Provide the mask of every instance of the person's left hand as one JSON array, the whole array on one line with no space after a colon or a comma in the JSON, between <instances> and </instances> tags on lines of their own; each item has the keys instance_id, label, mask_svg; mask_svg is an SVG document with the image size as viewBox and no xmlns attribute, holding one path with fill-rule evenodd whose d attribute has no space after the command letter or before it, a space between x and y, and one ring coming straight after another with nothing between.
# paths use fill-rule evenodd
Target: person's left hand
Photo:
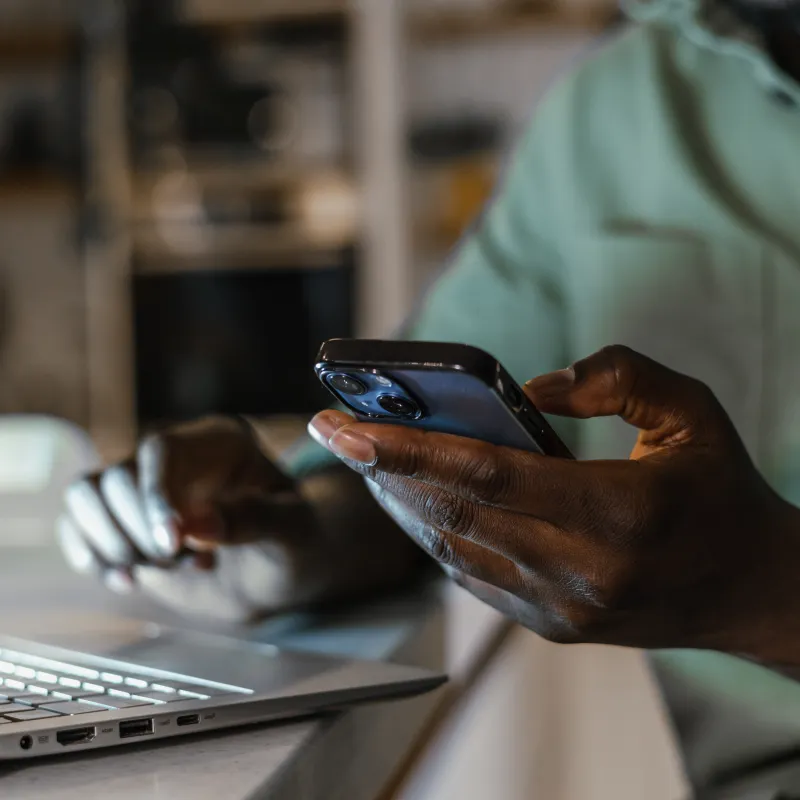
<instances>
[{"instance_id":1,"label":"person's left hand","mask_svg":"<svg viewBox=\"0 0 800 800\"><path fill-rule=\"evenodd\" d=\"M800 570L800 525L798 512L771 491L754 467L730 421L707 387L624 348L613 346L567 370L533 381L526 389L541 411L576 417L619 415L641 431L630 461L572 462L493 446L482 442L390 425L358 423L340 412L322 412L310 426L316 438L367 478L377 499L403 529L462 585L503 612L547 638L559 642L596 642L639 647L699 647L742 653L778 664L800 664L800 641L787 642L783 633L798 620L796 583Z\"/></svg>"}]
</instances>

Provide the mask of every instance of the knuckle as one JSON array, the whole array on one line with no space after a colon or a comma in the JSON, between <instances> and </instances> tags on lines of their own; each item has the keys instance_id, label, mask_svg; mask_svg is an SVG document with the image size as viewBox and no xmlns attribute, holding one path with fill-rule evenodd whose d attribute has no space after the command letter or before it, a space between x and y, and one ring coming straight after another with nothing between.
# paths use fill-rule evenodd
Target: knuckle
<instances>
[{"instance_id":1,"label":"knuckle","mask_svg":"<svg viewBox=\"0 0 800 800\"><path fill-rule=\"evenodd\" d=\"M397 456L398 472L404 476L414 478L420 475L422 471L422 463L421 454L417 442L413 441L408 441L399 448Z\"/></svg>"},{"instance_id":2,"label":"knuckle","mask_svg":"<svg viewBox=\"0 0 800 800\"><path fill-rule=\"evenodd\" d=\"M518 468L512 459L501 457L497 448L487 445L472 458L465 462L461 469L463 485L467 488L471 496L479 502L490 504L499 503L508 497L518 481Z\"/></svg>"},{"instance_id":3,"label":"knuckle","mask_svg":"<svg viewBox=\"0 0 800 800\"><path fill-rule=\"evenodd\" d=\"M635 376L636 368L635 364L638 354L630 348L624 345L614 344L601 349L600 353L608 365L608 370L613 376L616 386L625 386L632 385L635 381Z\"/></svg>"},{"instance_id":4,"label":"knuckle","mask_svg":"<svg viewBox=\"0 0 800 800\"><path fill-rule=\"evenodd\" d=\"M469 504L461 498L446 492L434 492L427 493L423 500L423 511L425 518L429 520L432 525L439 529L459 536L466 535L472 530L474 516L471 512Z\"/></svg>"},{"instance_id":5,"label":"knuckle","mask_svg":"<svg viewBox=\"0 0 800 800\"><path fill-rule=\"evenodd\" d=\"M440 531L427 525L421 536L421 541L423 546L435 561L441 565L457 571L460 565L455 552L448 538Z\"/></svg>"}]
</instances>

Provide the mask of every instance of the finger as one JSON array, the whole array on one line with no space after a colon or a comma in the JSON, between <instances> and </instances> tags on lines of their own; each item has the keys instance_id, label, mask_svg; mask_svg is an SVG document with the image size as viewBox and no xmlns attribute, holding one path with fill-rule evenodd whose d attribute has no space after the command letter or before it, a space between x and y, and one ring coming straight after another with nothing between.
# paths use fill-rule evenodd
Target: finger
<instances>
[{"instance_id":1,"label":"finger","mask_svg":"<svg viewBox=\"0 0 800 800\"><path fill-rule=\"evenodd\" d=\"M99 488L99 477L93 476L75 483L66 491L65 502L71 518L77 525L86 539L108 566L129 566L137 561L138 553L116 522L103 501Z\"/></svg>"},{"instance_id":2,"label":"finger","mask_svg":"<svg viewBox=\"0 0 800 800\"><path fill-rule=\"evenodd\" d=\"M109 567L88 542L77 526L68 515L63 515L57 522L56 533L57 539L67 562L72 569L80 574L97 578L103 581L108 588L119 594L129 594L134 588L133 580L129 569L121 567Z\"/></svg>"},{"instance_id":3,"label":"finger","mask_svg":"<svg viewBox=\"0 0 800 800\"><path fill-rule=\"evenodd\" d=\"M227 513L242 497L247 501L256 496L265 507L273 497L279 506L285 498L295 498L294 481L261 453L253 429L234 419L220 418L183 426L165 435L148 437L140 447L137 460L143 508L156 545L163 555L172 558L179 550L184 536L219 544L232 544L253 539L250 531L241 533L235 528L225 529Z\"/></svg>"},{"instance_id":4,"label":"finger","mask_svg":"<svg viewBox=\"0 0 800 800\"><path fill-rule=\"evenodd\" d=\"M70 567L79 574L100 578L105 570L105 566L81 533L73 521L66 515L62 515L57 522L56 531L56 536L65 558Z\"/></svg>"},{"instance_id":5,"label":"finger","mask_svg":"<svg viewBox=\"0 0 800 800\"><path fill-rule=\"evenodd\" d=\"M344 426L355 422L354 416L335 410L326 410L316 415L312 421L308 424L308 431L311 437L319 444L328 449L330 440L337 431Z\"/></svg>"},{"instance_id":6,"label":"finger","mask_svg":"<svg viewBox=\"0 0 800 800\"><path fill-rule=\"evenodd\" d=\"M631 467L624 461L610 476L606 470L601 476L591 464L558 459L495 446L477 440L389 425L355 423L339 428L328 442L329 449L344 459L349 466L366 477L380 480L380 474L408 477L437 486L468 501L527 513L560 526L584 520L588 509L599 510L609 493L602 488L618 475L621 482L625 477L621 471ZM342 418L325 415L326 421L338 422Z\"/></svg>"},{"instance_id":7,"label":"finger","mask_svg":"<svg viewBox=\"0 0 800 800\"><path fill-rule=\"evenodd\" d=\"M587 558L587 549L593 549L593 544L584 537L573 536L545 521L500 508L473 502L433 485L406 478L377 474L372 484L372 491L378 498L382 495L396 499L400 506L400 513L410 514L435 530L449 534L493 552L517 564L529 574L538 574L555 583Z\"/></svg>"},{"instance_id":8,"label":"finger","mask_svg":"<svg viewBox=\"0 0 800 800\"><path fill-rule=\"evenodd\" d=\"M106 505L130 539L146 559L157 561L163 559L163 553L154 540L152 531L146 518L136 477L136 464L131 462L108 468L100 478L99 488Z\"/></svg>"},{"instance_id":9,"label":"finger","mask_svg":"<svg viewBox=\"0 0 800 800\"><path fill-rule=\"evenodd\" d=\"M447 570L462 573L483 582L512 592L521 590L520 567L507 558L480 545L434 526L418 515L398 498L388 492L377 483L367 482L368 487L380 504L415 543L441 566Z\"/></svg>"},{"instance_id":10,"label":"finger","mask_svg":"<svg viewBox=\"0 0 800 800\"><path fill-rule=\"evenodd\" d=\"M643 450L637 455L646 455L649 447L692 441L706 440L728 430L730 423L710 390L699 381L671 370L642 355L623 346L612 346L604 349L568 369L535 379L526 385L527 393L541 411L570 417L585 418L616 415L646 433L642 440Z\"/></svg>"},{"instance_id":11,"label":"finger","mask_svg":"<svg viewBox=\"0 0 800 800\"><path fill-rule=\"evenodd\" d=\"M302 546L302 538L314 528L313 511L295 491L267 494L259 488L233 487L222 495L217 502L214 514L215 524L205 529L194 527L186 540L194 543L194 549L211 550L221 546L237 546L269 540L288 543L294 542L296 546Z\"/></svg>"},{"instance_id":12,"label":"finger","mask_svg":"<svg viewBox=\"0 0 800 800\"><path fill-rule=\"evenodd\" d=\"M137 466L139 477L139 485L145 518L155 548L162 558L174 558L178 553L181 546L180 530L181 514L165 494L165 486L168 476L167 449L165 440L158 436L151 436L144 440L140 446L137 455Z\"/></svg>"}]
</instances>

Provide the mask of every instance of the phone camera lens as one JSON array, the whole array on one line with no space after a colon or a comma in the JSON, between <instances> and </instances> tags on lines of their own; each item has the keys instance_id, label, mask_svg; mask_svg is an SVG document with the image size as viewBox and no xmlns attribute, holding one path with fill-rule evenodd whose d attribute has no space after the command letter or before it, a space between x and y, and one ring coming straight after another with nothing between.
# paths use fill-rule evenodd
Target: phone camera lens
<instances>
[{"instance_id":1,"label":"phone camera lens","mask_svg":"<svg viewBox=\"0 0 800 800\"><path fill-rule=\"evenodd\" d=\"M335 390L343 395L358 396L364 395L368 390L366 385L360 380L350 375L338 373L329 376L327 380L330 386Z\"/></svg>"},{"instance_id":2,"label":"phone camera lens","mask_svg":"<svg viewBox=\"0 0 800 800\"><path fill-rule=\"evenodd\" d=\"M399 417L405 419L416 419L420 417L422 412L418 405L412 400L394 395L382 395L378 397L377 402L382 409L392 416Z\"/></svg>"}]
</instances>

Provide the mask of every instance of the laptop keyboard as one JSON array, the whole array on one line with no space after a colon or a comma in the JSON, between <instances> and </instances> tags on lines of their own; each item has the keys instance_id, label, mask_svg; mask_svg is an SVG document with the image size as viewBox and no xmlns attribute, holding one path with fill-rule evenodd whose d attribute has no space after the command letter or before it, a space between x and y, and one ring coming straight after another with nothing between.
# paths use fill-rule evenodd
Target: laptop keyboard
<instances>
[{"instance_id":1,"label":"laptop keyboard","mask_svg":"<svg viewBox=\"0 0 800 800\"><path fill-rule=\"evenodd\" d=\"M240 693L225 687L217 687L186 680L163 680L131 671L102 671L5 649L0 651L0 725L61 716L69 716L136 707L158 706L184 700L206 700Z\"/></svg>"}]
</instances>

